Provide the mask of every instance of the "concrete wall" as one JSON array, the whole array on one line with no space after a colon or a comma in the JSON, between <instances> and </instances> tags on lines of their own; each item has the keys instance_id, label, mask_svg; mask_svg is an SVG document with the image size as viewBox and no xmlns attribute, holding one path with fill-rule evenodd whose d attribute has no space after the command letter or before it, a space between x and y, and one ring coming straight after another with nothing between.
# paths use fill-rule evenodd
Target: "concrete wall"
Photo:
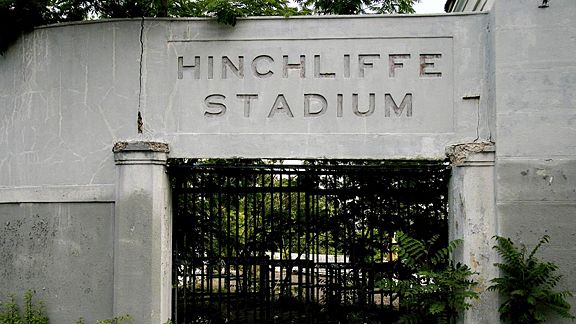
<instances>
[{"instance_id":1,"label":"concrete wall","mask_svg":"<svg viewBox=\"0 0 576 324\"><path fill-rule=\"evenodd\" d=\"M495 61L497 128L497 201L500 232L530 246L534 245L539 237L545 234L551 235L551 243L540 256L558 263L565 278L561 287L576 291L576 269L573 264L576 254L576 153L576 63L573 55L576 51L576 22L576 3L571 0L551 1L549 8L538 8L539 1L524 0L520 1L497 1L494 8L495 26Z\"/></svg>"},{"instance_id":2,"label":"concrete wall","mask_svg":"<svg viewBox=\"0 0 576 324\"><path fill-rule=\"evenodd\" d=\"M41 28L21 38L0 60L0 237L2 241L0 248L0 299L11 293L20 295L27 289L36 289L39 298L45 301L53 323L72 323L82 316L90 323L112 316L115 177L114 159L111 149L114 141L136 135L136 114L134 110L138 103L139 43L140 24L134 21L116 21L108 23L69 25L65 27Z\"/></svg>"},{"instance_id":3,"label":"concrete wall","mask_svg":"<svg viewBox=\"0 0 576 324\"><path fill-rule=\"evenodd\" d=\"M114 248L122 250L123 235L114 224L130 226L119 212L139 209L120 203L117 188L134 191L118 173L111 147L119 141L157 141L169 144L161 153L171 157L198 157L444 159L447 145L473 143L457 147L455 165L463 163L457 153L479 153L483 158L466 162L468 168L455 172L454 189L467 188L462 195L453 194L452 201L462 209L454 218L474 215L458 235L477 235L485 243L469 256L483 252L482 267L493 264L488 241L492 231L530 243L546 232L553 237L547 255L559 262L566 277L565 287L574 290L573 260L576 207L576 133L574 44L576 8L572 0L557 0L544 10L533 0L516 1L494 1L493 12L422 16L265 18L243 19L233 28L202 19L143 19L80 23L41 27L20 39L0 61L0 298L27 288L37 289L55 323L70 323L82 316L89 321L110 317L116 309L130 309L130 305L114 304L114 280L131 271L115 276L113 268L124 269L127 263L114 259ZM157 220L155 208L167 214L165 196L163 204L152 203L143 226L159 226L162 238L171 232L164 216ZM386 114L386 92L399 104L406 94L412 94L413 113ZM353 113L352 93L357 93L361 111L369 107L369 93L375 93L375 112L368 117ZM305 94L324 94L329 104L324 114L321 101L310 102L312 114L306 114ZM156 252L143 251L169 264L154 238L138 237ZM230 65L222 68L222 55L238 67L240 55L245 59L244 78L237 77ZM258 94L248 115L238 94ZM274 105L281 93L294 111L291 118L283 105ZM478 316L486 311L480 306L468 322L493 323ZM485 225L473 227L489 215L495 224L483 232ZM340 61L347 55L352 57L349 77ZM283 55L290 57L286 78L282 76ZM390 54L407 54L411 57L390 62ZM305 54L306 76L296 66ZM215 62L211 78L206 63L211 55ZM202 61L198 79L194 67L196 55ZM343 95L343 113L338 114L338 93ZM421 54L441 54L441 59L422 58ZM494 156L492 142L496 142L496 163L489 161ZM164 297L161 304L154 306L166 313ZM322 65L317 65L314 56L320 54ZM165 194L152 190L158 198ZM262 54L270 57L256 60Z\"/></svg>"},{"instance_id":4,"label":"concrete wall","mask_svg":"<svg viewBox=\"0 0 576 324\"><path fill-rule=\"evenodd\" d=\"M154 140L169 143L171 157L368 158L420 158L443 159L445 147L450 144L490 139L495 128L487 101L474 99L489 97L489 37L487 33L488 14L472 15L434 16L265 18L240 20L234 28L203 19L141 19L78 23L43 27L25 36L0 59L0 213L10 245L4 245L0 297L29 288L38 290L55 322L71 322L81 316L90 321L110 317L116 310L131 309L126 303L110 306L114 297L111 256L115 242L110 242L110 231L123 220L113 215L118 183L111 146L121 140ZM191 68L184 68L182 79L178 77L178 57L183 56L182 66L191 66L195 56L228 55L236 65L241 54L248 60L260 54L271 54L279 65L283 55L290 55L292 64L306 54L308 73L302 80L297 69L289 70L289 78L281 79L279 69L271 82L236 80L231 71L228 80L195 80ZM207 118L204 97L212 93L223 93L233 99L237 93L261 93L262 109L253 102L255 119L244 119L241 107L230 105L229 114L221 118ZM303 94L322 93L329 101L328 112L321 117L306 118L302 111ZM409 117L406 110L385 119L384 94L389 92L399 104L406 93L413 94L413 114ZM273 120L266 114L277 93L283 93L294 109L294 120L280 114ZM358 93L360 110L368 106L368 93L377 95L374 116L356 117L351 110L352 93ZM35 217L40 217L51 229L47 244L29 245L41 233L29 232ZM350 79L343 77L342 67L328 60L335 52L340 62L346 53L352 57ZM400 59L395 81L389 74L389 54L409 54L411 59ZM322 64L317 73L340 73L335 79L317 80L314 74L314 55L322 55ZM425 69L430 75L419 75L421 54L442 54L442 60L429 60ZM342 92L345 111L338 118L334 100ZM365 79L358 76L360 54L371 55L364 61ZM63 217L74 220L74 226L61 226ZM77 246L74 258L68 255L69 245ZM17 222L28 225L11 234ZM138 237L140 241L155 244L154 238ZM35 260L35 264L20 262L21 257ZM122 240L124 233L115 233L114 240ZM140 206L131 206L125 210L139 210ZM118 260L116 266L122 268L125 262ZM66 245L54 238L66 238Z\"/></svg>"},{"instance_id":5,"label":"concrete wall","mask_svg":"<svg viewBox=\"0 0 576 324\"><path fill-rule=\"evenodd\" d=\"M171 147L171 156L226 157L230 156L304 158L332 157L351 158L444 158L445 145L490 136L489 117L478 112L487 110L484 104L461 99L466 96L488 95L486 63L488 37L485 33L488 15L459 16L347 17L280 19L276 18L245 20L234 28L219 26L213 23L187 21L153 22L144 25L143 94L141 105L144 134L154 139L167 140ZM413 95L413 116L385 117L384 92L390 92L399 105L406 92ZM443 72L442 78L422 78L418 76L419 54L440 53L444 56L435 67ZM329 106L326 113L317 117L306 117L302 111L305 93L319 93L326 97ZM246 75L242 79L230 74L227 79L221 77L219 59L225 54L237 65L239 56L245 57ZM376 93L376 108L373 115L364 118L353 116L351 109L352 93L358 93L362 111L368 104L368 93ZM297 70L291 70L287 78L281 77L282 55L289 56L290 64L297 62L300 55L306 55L307 77L300 77ZM227 112L221 116L207 116L203 99L212 94L219 94L227 98L217 102L227 104ZM276 73L267 78L254 78L250 72L250 62L260 55L268 55L274 60L258 66L265 71L269 68ZM388 76L388 54L411 54L394 80ZM283 94L294 112L291 118L280 112L272 118L268 115L278 94ZM374 65L366 69L366 77L357 77L358 54L378 54L380 59L368 59ZM332 80L313 76L313 55L321 55L323 72L336 72ZM248 93L261 95L252 104L250 117L244 115L243 103L235 96ZM192 66L198 55L201 69L197 80L193 68L183 69L181 79L178 75L178 58L182 57L182 66ZM351 77L343 77L342 60L347 53L352 59ZM207 59L212 55L216 65L213 80L207 77ZM338 92L343 95L343 117L337 117L336 99ZM454 78L463 81L453 83Z\"/></svg>"},{"instance_id":6,"label":"concrete wall","mask_svg":"<svg viewBox=\"0 0 576 324\"><path fill-rule=\"evenodd\" d=\"M109 318L112 314L112 303L111 292L113 285L113 227L114 205L110 203L100 203L71 202L67 203L20 203L0 204L1 225L0 230L0 276L1 280L0 297L4 300L11 294L16 294L21 303L23 291L30 289L36 291L38 299L44 301L49 312L52 323L73 323L81 317L92 323L99 319Z\"/></svg>"}]
</instances>

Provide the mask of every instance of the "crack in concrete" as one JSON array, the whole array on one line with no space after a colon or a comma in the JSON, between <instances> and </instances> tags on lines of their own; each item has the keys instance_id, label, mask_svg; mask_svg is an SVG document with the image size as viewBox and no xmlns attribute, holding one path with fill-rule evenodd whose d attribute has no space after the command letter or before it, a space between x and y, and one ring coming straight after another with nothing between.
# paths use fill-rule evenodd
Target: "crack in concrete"
<instances>
[{"instance_id":1,"label":"crack in concrete","mask_svg":"<svg viewBox=\"0 0 576 324\"><path fill-rule=\"evenodd\" d=\"M142 86L142 81L143 75L142 71L143 67L144 41L143 43L144 23L144 17L141 18L140 34L139 38L140 44L140 50L139 73L139 84L138 103L137 126L137 130L140 135L142 131L143 125L142 126L141 108Z\"/></svg>"},{"instance_id":2,"label":"crack in concrete","mask_svg":"<svg viewBox=\"0 0 576 324\"><path fill-rule=\"evenodd\" d=\"M480 125L481 121L480 106L480 101L479 97L477 101L476 99L477 105L477 118L476 139L473 141L476 142L480 139Z\"/></svg>"}]
</instances>

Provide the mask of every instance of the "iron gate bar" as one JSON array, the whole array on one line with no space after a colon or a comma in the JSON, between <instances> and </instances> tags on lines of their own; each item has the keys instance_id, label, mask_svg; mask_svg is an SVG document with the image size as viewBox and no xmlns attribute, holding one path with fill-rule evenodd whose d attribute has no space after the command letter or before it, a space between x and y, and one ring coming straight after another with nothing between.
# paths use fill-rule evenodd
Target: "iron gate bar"
<instances>
[{"instance_id":1,"label":"iron gate bar","mask_svg":"<svg viewBox=\"0 0 576 324\"><path fill-rule=\"evenodd\" d=\"M392 251L395 231L403 230L418 238L425 238L439 231L447 241L446 218L448 166L444 162L382 161L373 166L367 161L309 161L302 165L279 165L263 164L259 161L227 161L234 164L217 164L194 161L171 160L169 168L173 186L174 220L174 239L173 276L174 280L173 317L176 323L190 323L205 319L246 323L267 322L289 323L312 322L340 322L349 308L367 309L376 306L383 310L398 308L397 296L376 288L377 281L384 276L395 278L403 275Z\"/></svg>"}]
</instances>

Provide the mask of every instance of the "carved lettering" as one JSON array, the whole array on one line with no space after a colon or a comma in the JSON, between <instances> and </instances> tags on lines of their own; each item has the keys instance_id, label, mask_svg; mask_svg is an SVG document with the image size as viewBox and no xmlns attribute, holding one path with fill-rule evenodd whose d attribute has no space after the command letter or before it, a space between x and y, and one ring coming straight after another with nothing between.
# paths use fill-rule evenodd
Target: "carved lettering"
<instances>
[{"instance_id":1,"label":"carved lettering","mask_svg":"<svg viewBox=\"0 0 576 324\"><path fill-rule=\"evenodd\" d=\"M363 112L359 110L358 98L358 94L354 93L353 95L352 93L352 107L353 113L357 116L363 117L367 117L373 114L375 109L375 94L370 92L369 97L369 107L367 111L363 111Z\"/></svg>"},{"instance_id":2,"label":"carved lettering","mask_svg":"<svg viewBox=\"0 0 576 324\"><path fill-rule=\"evenodd\" d=\"M365 75L365 69L368 68L373 68L374 64L374 62L367 60L374 59L379 59L381 55L377 54L359 54L358 57L359 67L358 65L359 71L359 77L363 78Z\"/></svg>"},{"instance_id":3,"label":"carved lettering","mask_svg":"<svg viewBox=\"0 0 576 324\"><path fill-rule=\"evenodd\" d=\"M276 99L268 115L268 118L271 118L275 116L275 114L280 112L285 114L289 116L290 117L294 117L294 116L283 94L279 94Z\"/></svg>"},{"instance_id":4,"label":"carved lettering","mask_svg":"<svg viewBox=\"0 0 576 324\"><path fill-rule=\"evenodd\" d=\"M412 117L412 93L407 93L404 97L399 107L391 95L392 94L385 94L385 117L390 117L391 113L391 109L393 110L396 116L401 116L402 112L406 109L406 117Z\"/></svg>"},{"instance_id":5,"label":"carved lettering","mask_svg":"<svg viewBox=\"0 0 576 324\"><path fill-rule=\"evenodd\" d=\"M234 64L227 56L223 56L222 59L222 79L227 79L227 72L229 68L238 78L243 79L244 77L244 57L242 56L238 56L238 62L239 60L238 66L234 65Z\"/></svg>"},{"instance_id":6,"label":"carved lettering","mask_svg":"<svg viewBox=\"0 0 576 324\"><path fill-rule=\"evenodd\" d=\"M300 55L300 63L294 64L288 63L289 59L287 55L283 55L283 77L286 78L288 77L288 71L289 69L300 70L300 77L305 79L306 75L306 70L305 68L306 64L305 55Z\"/></svg>"},{"instance_id":7,"label":"carved lettering","mask_svg":"<svg viewBox=\"0 0 576 324\"><path fill-rule=\"evenodd\" d=\"M243 101L244 103L244 117L250 117L251 107L251 101L254 100L258 99L258 95L256 94L237 94L237 98Z\"/></svg>"},{"instance_id":8,"label":"carved lettering","mask_svg":"<svg viewBox=\"0 0 576 324\"><path fill-rule=\"evenodd\" d=\"M178 79L183 79L183 75L184 69L191 69L193 70L193 74L195 79L200 79L200 58L199 56L195 56L195 61L194 65L184 65L184 61L182 56L181 56L179 57L178 58Z\"/></svg>"},{"instance_id":9,"label":"carved lettering","mask_svg":"<svg viewBox=\"0 0 576 324\"><path fill-rule=\"evenodd\" d=\"M224 95L218 94L213 94L206 97L204 101L205 105L207 109L204 113L204 116L209 117L216 117L223 116L226 112L227 108L223 102L226 98Z\"/></svg>"},{"instance_id":10,"label":"carved lettering","mask_svg":"<svg viewBox=\"0 0 576 324\"><path fill-rule=\"evenodd\" d=\"M306 55L299 55L299 63L294 63L294 56L291 62L289 55L283 55L281 67L271 55L262 54L254 56L250 62L250 72L253 77L260 79L267 78L280 74L279 68L281 68L281 78L288 78L291 72L298 73L302 79L306 79ZM357 78L365 78L370 68L375 70L382 55L388 55L387 67L389 79L396 78L399 73L403 74L407 64L413 59L413 55L408 53L388 54L357 54L355 58L357 59ZM185 65L183 56L178 56L178 79L183 79L183 75L186 70L192 70L193 79L197 80L204 76L210 81L219 76L214 74L215 65L214 56L208 55L205 60L198 56L194 56L194 64ZM344 54L341 58L341 67L338 71L330 72L322 70L322 55L316 54L313 58L313 77L317 79L348 79L352 77L351 54ZM443 72L438 69L438 64L443 55L439 53L434 54L413 54L418 57L419 63L418 76L422 78L441 78ZM245 79L245 56L239 55L236 63L228 56L221 56L221 71L220 76L221 80L229 79L231 73L239 79Z\"/></svg>"},{"instance_id":11,"label":"carved lettering","mask_svg":"<svg viewBox=\"0 0 576 324\"><path fill-rule=\"evenodd\" d=\"M341 94L337 94L337 117L343 117L343 95Z\"/></svg>"},{"instance_id":12,"label":"carved lettering","mask_svg":"<svg viewBox=\"0 0 576 324\"><path fill-rule=\"evenodd\" d=\"M268 55L260 55L256 57L253 60L251 65L254 76L258 77L259 78L266 78L271 76L274 74L272 70L268 66L268 70L265 72L260 71L258 68L258 64L262 61L268 62L268 64L270 64L274 63L274 61L272 57Z\"/></svg>"},{"instance_id":13,"label":"carved lettering","mask_svg":"<svg viewBox=\"0 0 576 324\"><path fill-rule=\"evenodd\" d=\"M344 77L346 78L350 78L350 55L346 54L344 56Z\"/></svg>"},{"instance_id":14,"label":"carved lettering","mask_svg":"<svg viewBox=\"0 0 576 324\"><path fill-rule=\"evenodd\" d=\"M389 77L394 78L396 75L396 69L402 68L404 67L404 63L399 60L405 60L410 58L410 54L390 54L389 57Z\"/></svg>"},{"instance_id":15,"label":"carved lettering","mask_svg":"<svg viewBox=\"0 0 576 324\"><path fill-rule=\"evenodd\" d=\"M430 69L434 69L435 65L436 64L432 61L435 60L440 59L442 55L440 54L420 54L420 77L441 77L442 73L438 71L430 71Z\"/></svg>"},{"instance_id":16,"label":"carved lettering","mask_svg":"<svg viewBox=\"0 0 576 324\"><path fill-rule=\"evenodd\" d=\"M244 131L266 118L277 118L268 122L265 127L293 118L295 110L298 118L308 126L313 125L322 131L337 119L336 129L340 130L349 123L341 124L344 118L356 119L348 125L355 127L363 125L357 117L386 118L385 127L398 123L389 130L394 131L404 126L411 132L425 122L412 123L404 119L413 117L414 91L420 89L427 94L435 90L439 94L433 98L418 97L417 117L426 119L434 114L436 108L451 103L450 79L441 78L452 73L452 61L450 52L442 54L444 46L433 45L419 51L413 46L394 41L389 45L377 41L381 46L370 46L364 43L356 48L332 49L328 52L311 52L319 49L319 45L297 52L290 45L287 52L282 53L278 47L261 47L262 52L254 52L258 48L233 45L224 55L208 52L203 48L198 52L186 57L176 55L178 86L171 95L183 96L177 103L187 103L201 119L222 117L226 125L238 122L235 126ZM378 123L375 119L364 127L368 132L377 129ZM451 112L447 110L440 113L445 117ZM429 42L417 42L418 46L424 46ZM203 99L204 103L190 102ZM207 125L213 121L203 119ZM241 48L251 49L242 53ZM446 119L446 126L452 121ZM301 127L294 131L302 132ZM198 104L203 107L195 109ZM307 64L309 72L306 76ZM199 47L184 47L190 49Z\"/></svg>"},{"instance_id":17,"label":"carved lettering","mask_svg":"<svg viewBox=\"0 0 576 324\"><path fill-rule=\"evenodd\" d=\"M326 111L328 107L328 103L324 96L317 94L304 94L304 117L315 117L323 115ZM312 112L311 106L313 101L320 105L320 108ZM318 105L313 105L316 106Z\"/></svg>"},{"instance_id":18,"label":"carved lettering","mask_svg":"<svg viewBox=\"0 0 576 324\"><path fill-rule=\"evenodd\" d=\"M211 80L212 79L214 78L214 61L213 56L208 56L208 65L207 78Z\"/></svg>"},{"instance_id":19,"label":"carved lettering","mask_svg":"<svg viewBox=\"0 0 576 324\"><path fill-rule=\"evenodd\" d=\"M314 58L314 74L315 78L335 78L335 73L333 72L321 72L321 59L320 55L315 55Z\"/></svg>"}]
</instances>

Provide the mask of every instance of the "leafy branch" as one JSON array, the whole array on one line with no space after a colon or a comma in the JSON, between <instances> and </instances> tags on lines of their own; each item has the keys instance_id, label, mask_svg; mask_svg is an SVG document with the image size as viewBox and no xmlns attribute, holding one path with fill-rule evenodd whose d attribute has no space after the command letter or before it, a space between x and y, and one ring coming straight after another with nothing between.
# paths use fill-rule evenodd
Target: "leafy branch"
<instances>
[{"instance_id":1,"label":"leafy branch","mask_svg":"<svg viewBox=\"0 0 576 324\"><path fill-rule=\"evenodd\" d=\"M287 0L146 0L140 1L118 0L0 0L0 54L4 54L9 47L23 34L32 31L34 27L49 24L90 19L111 18L170 17L213 17L220 23L235 26L238 17L255 16L285 16L319 14L323 15L330 14L394 13L414 13L413 3L420 0L295 0L298 6Z\"/></svg>"},{"instance_id":2,"label":"leafy branch","mask_svg":"<svg viewBox=\"0 0 576 324\"><path fill-rule=\"evenodd\" d=\"M490 281L494 284L487 289L499 292L505 299L499 308L501 320L507 323L531 324L545 322L547 317L551 313L555 313L563 318L572 319L576 318L570 312L571 306L566 299L573 294L569 291L556 292L554 289L563 276L555 274L559 267L555 263L542 261L535 256L543 244L549 243L549 235L544 235L533 249L528 253L526 246L522 245L518 247L508 238L495 236L496 244L494 248L501 257L504 262L494 264L501 270L501 276Z\"/></svg>"},{"instance_id":3,"label":"leafy branch","mask_svg":"<svg viewBox=\"0 0 576 324\"><path fill-rule=\"evenodd\" d=\"M379 286L383 289L399 296L402 314L398 323L448 323L458 317L458 313L469 308L471 304L467 300L478 298L478 294L472 289L478 283L468 278L474 274L468 266L449 261L449 257L452 252L462 241L456 239L443 248L435 248L438 239L437 235L426 241L421 241L411 237L402 232L397 232L398 243L396 250L403 266L413 274L407 278L383 279Z\"/></svg>"}]
</instances>

